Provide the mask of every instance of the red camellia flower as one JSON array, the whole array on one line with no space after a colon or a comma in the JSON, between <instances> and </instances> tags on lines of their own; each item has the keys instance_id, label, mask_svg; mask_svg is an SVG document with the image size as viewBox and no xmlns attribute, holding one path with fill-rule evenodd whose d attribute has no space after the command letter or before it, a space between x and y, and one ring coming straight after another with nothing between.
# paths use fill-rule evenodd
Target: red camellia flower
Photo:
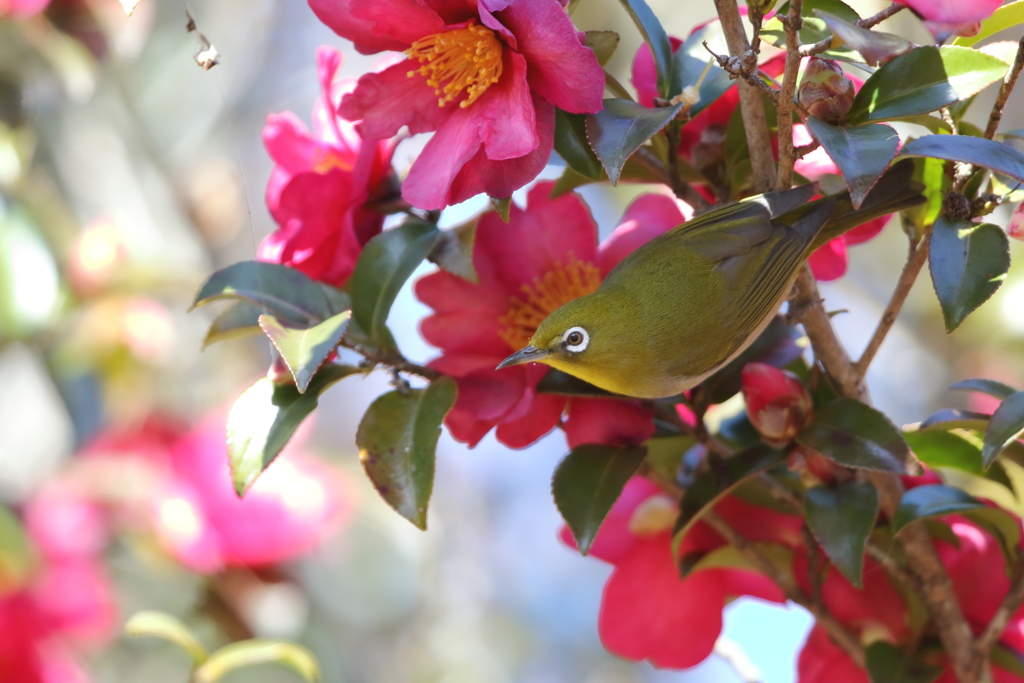
<instances>
[{"instance_id":1,"label":"red camellia flower","mask_svg":"<svg viewBox=\"0 0 1024 683\"><path fill-rule=\"evenodd\" d=\"M722 628L722 610L729 598L749 596L778 603L786 601L780 589L763 575L750 570L721 567L698 569L682 579L671 549L671 530L679 511L675 502L643 477L632 478L603 522L589 554L616 566L604 589L598 624L602 642L613 653L635 661L647 659L657 667L680 669L697 665L710 654ZM747 504L731 496L716 505L715 511L749 540L773 542L795 548L800 542L801 518ZM682 541L681 556L701 555L725 544L724 540L703 522L698 522ZM563 527L560 538L569 545L575 547L569 530Z\"/></svg>"},{"instance_id":2,"label":"red camellia flower","mask_svg":"<svg viewBox=\"0 0 1024 683\"><path fill-rule=\"evenodd\" d=\"M45 10L51 0L0 0L0 17L27 18Z\"/></svg>"},{"instance_id":3,"label":"red camellia flower","mask_svg":"<svg viewBox=\"0 0 1024 683\"><path fill-rule=\"evenodd\" d=\"M943 39L954 33L965 35L972 35L977 32L975 25L987 18L1003 4L1003 0L972 0L968 1L958 0L896 0L911 9L923 19L928 27L936 37Z\"/></svg>"},{"instance_id":4,"label":"red camellia flower","mask_svg":"<svg viewBox=\"0 0 1024 683\"><path fill-rule=\"evenodd\" d=\"M749 419L767 443L781 447L790 441L806 425L813 409L813 401L800 380L793 374L763 363L748 363L741 371L742 390Z\"/></svg>"},{"instance_id":5,"label":"red camellia flower","mask_svg":"<svg viewBox=\"0 0 1024 683\"><path fill-rule=\"evenodd\" d=\"M391 162L394 145L391 141L363 142L350 123L337 117L335 107L343 92L351 89L352 83L338 88L333 81L342 56L333 49L322 47L317 50L318 71L323 94L314 106L312 133L293 112L269 115L263 131L264 144L275 163L266 191L266 202L280 228L262 241L258 253L259 260L290 265L316 280L341 287L350 276L363 245L381 231L384 215L365 206L390 192Z\"/></svg>"},{"instance_id":6,"label":"red camellia flower","mask_svg":"<svg viewBox=\"0 0 1024 683\"><path fill-rule=\"evenodd\" d=\"M498 371L494 368L512 352L525 346L545 317L561 305L595 290L608 272L629 253L656 236L685 221L693 212L666 195L643 195L628 208L612 236L598 246L597 227L580 197L571 193L551 200L552 183L540 183L529 192L527 209L512 206L508 225L492 211L479 218L474 245L473 260L479 282L472 283L442 270L418 280L415 295L435 311L420 324L423 337L444 352L430 366L455 378L459 389L457 401L445 422L455 439L474 445L495 426L498 441L514 449L529 445L558 425L564 411L568 415L563 425L571 448L582 443L641 442L653 434L652 414L637 401L596 398L574 398L537 392L537 385L551 369L541 364L518 365Z\"/></svg>"},{"instance_id":7,"label":"red camellia flower","mask_svg":"<svg viewBox=\"0 0 1024 683\"><path fill-rule=\"evenodd\" d=\"M367 139L391 138L405 125L412 134L436 131L411 168L401 190L405 200L423 209L439 209L482 192L502 199L535 178L547 162L553 148L554 106L576 114L601 110L605 76L591 49L586 48L559 0L464 0L456 3L437 0L310 0L310 6L321 20L340 35L353 41L360 52L403 51L409 58L380 72L362 75L354 92L344 97L339 112L347 119L361 122L356 129Z\"/></svg>"}]
</instances>

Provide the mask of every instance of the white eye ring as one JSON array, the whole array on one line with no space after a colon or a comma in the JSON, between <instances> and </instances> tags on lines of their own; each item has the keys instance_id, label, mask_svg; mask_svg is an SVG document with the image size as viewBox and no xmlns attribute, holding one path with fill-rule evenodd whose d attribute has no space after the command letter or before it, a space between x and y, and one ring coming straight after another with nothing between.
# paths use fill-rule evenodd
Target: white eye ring
<instances>
[{"instance_id":1,"label":"white eye ring","mask_svg":"<svg viewBox=\"0 0 1024 683\"><path fill-rule=\"evenodd\" d=\"M579 326L575 326L567 330L563 335L563 340L566 350L576 353L586 350L589 343L589 335L585 329ZM574 343L570 344L570 338ZM581 341L576 340L581 337Z\"/></svg>"}]
</instances>

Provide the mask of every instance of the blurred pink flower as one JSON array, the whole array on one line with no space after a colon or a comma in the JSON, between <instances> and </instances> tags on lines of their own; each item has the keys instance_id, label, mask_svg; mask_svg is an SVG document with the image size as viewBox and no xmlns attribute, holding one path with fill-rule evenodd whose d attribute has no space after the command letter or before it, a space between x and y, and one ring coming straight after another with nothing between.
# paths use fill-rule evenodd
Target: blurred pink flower
<instances>
[{"instance_id":1,"label":"blurred pink flower","mask_svg":"<svg viewBox=\"0 0 1024 683\"><path fill-rule=\"evenodd\" d=\"M657 667L679 669L695 666L710 654L722 628L722 610L729 599L744 595L779 603L786 601L780 589L765 576L753 571L720 567L696 570L682 579L671 551L671 529L679 510L674 501L648 480L636 476L630 480L603 523L589 554L616 566L604 589L598 625L603 644L614 654L636 661L647 659ZM714 510L750 540L775 542L794 547L799 543L801 519L748 504L730 496L718 504ZM726 544L722 538L701 521L684 538L680 555L702 554ZM567 527L563 527L560 538L571 547L576 547Z\"/></svg>"},{"instance_id":2,"label":"blurred pink flower","mask_svg":"<svg viewBox=\"0 0 1024 683\"><path fill-rule=\"evenodd\" d=\"M0 18L10 17L13 18L25 18L33 16L45 10L51 0L0 0Z\"/></svg>"},{"instance_id":3,"label":"blurred pink flower","mask_svg":"<svg viewBox=\"0 0 1024 683\"><path fill-rule=\"evenodd\" d=\"M1007 230L1008 235L1013 238L1019 240L1024 241L1024 203L1017 206L1011 215Z\"/></svg>"},{"instance_id":4,"label":"blurred pink flower","mask_svg":"<svg viewBox=\"0 0 1024 683\"><path fill-rule=\"evenodd\" d=\"M266 202L280 229L263 239L257 257L263 261L286 264L317 280L336 286L343 286L350 276L363 245L381 231L385 214L365 206L389 192L390 163L395 144L389 140L363 142L350 122L339 119L334 110L343 93L351 91L354 84L334 84L334 78L341 61L340 52L323 46L316 51L322 94L314 106L312 133L293 112L269 115L263 131L264 144L275 163L266 190Z\"/></svg>"},{"instance_id":5,"label":"blurred pink flower","mask_svg":"<svg viewBox=\"0 0 1024 683\"><path fill-rule=\"evenodd\" d=\"M964 35L972 35L978 31L973 27L988 17L1003 4L1003 0L895 0L907 6L922 18L931 32L941 40L953 33Z\"/></svg>"},{"instance_id":6,"label":"blurred pink flower","mask_svg":"<svg viewBox=\"0 0 1024 683\"><path fill-rule=\"evenodd\" d=\"M362 75L355 90L343 98L339 111L347 119L360 122L356 128L365 139L391 138L405 125L412 134L436 131L411 168L402 189L404 199L422 209L440 209L483 192L502 199L538 176L553 150L554 106L576 114L601 110L605 76L591 49L584 47L560 0L467 0L458 3L415 0L309 0L318 17L340 35L353 41L361 52L404 51L409 58L380 72Z\"/></svg>"},{"instance_id":7,"label":"blurred pink flower","mask_svg":"<svg viewBox=\"0 0 1024 683\"><path fill-rule=\"evenodd\" d=\"M527 364L496 371L495 367L512 352L526 345L540 323L553 309L596 289L605 275L625 256L654 237L685 221L693 211L664 195L644 195L631 204L613 234L598 246L597 228L586 206L575 193L551 199L552 183L545 182L531 189L525 210L512 205L509 224L504 224L494 211L480 217L472 255L479 281L475 284L441 270L421 278L414 287L417 297L435 311L420 323L423 337L443 352L430 366L457 379L459 396L445 423L455 438L474 446L495 426L497 439L508 447L521 448L533 443L560 423L562 414L567 411L564 427L569 444L641 442L653 434L653 415L637 401L577 398L537 393L537 385L550 369L542 364Z\"/></svg>"}]
</instances>

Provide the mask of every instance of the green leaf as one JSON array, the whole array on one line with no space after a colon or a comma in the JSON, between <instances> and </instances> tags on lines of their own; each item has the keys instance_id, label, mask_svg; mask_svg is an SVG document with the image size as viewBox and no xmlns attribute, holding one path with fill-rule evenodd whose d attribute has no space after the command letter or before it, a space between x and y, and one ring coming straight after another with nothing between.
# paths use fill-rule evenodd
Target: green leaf
<instances>
[{"instance_id":1,"label":"green leaf","mask_svg":"<svg viewBox=\"0 0 1024 683\"><path fill-rule=\"evenodd\" d=\"M584 44L593 51L600 65L604 66L613 55L620 41L619 35L613 31L586 31Z\"/></svg>"},{"instance_id":2,"label":"green leaf","mask_svg":"<svg viewBox=\"0 0 1024 683\"><path fill-rule=\"evenodd\" d=\"M586 115L587 136L590 144L607 173L611 184L616 185L625 162L636 150L654 135L661 131L676 115L682 107L682 103L666 107L647 108L635 102L619 99L605 99L602 112Z\"/></svg>"},{"instance_id":3,"label":"green leaf","mask_svg":"<svg viewBox=\"0 0 1024 683\"><path fill-rule=\"evenodd\" d=\"M490 202L492 207L502 220L504 222L509 223L511 204L511 197L500 198L494 197L489 197Z\"/></svg>"},{"instance_id":4,"label":"green leaf","mask_svg":"<svg viewBox=\"0 0 1024 683\"><path fill-rule=\"evenodd\" d=\"M251 639L229 644L215 651L204 664L196 670L193 676L195 683L215 683L232 671L256 664L273 663L286 666L296 672L306 681L313 683L320 681L321 677L319 665L315 657L310 651L296 643L261 639Z\"/></svg>"},{"instance_id":5,"label":"green leaf","mask_svg":"<svg viewBox=\"0 0 1024 683\"><path fill-rule=\"evenodd\" d=\"M440 232L434 245L428 254L426 258L446 271L473 283L478 283L478 278L473 261L473 249L478 221L474 219L455 227Z\"/></svg>"},{"instance_id":6,"label":"green leaf","mask_svg":"<svg viewBox=\"0 0 1024 683\"><path fill-rule=\"evenodd\" d=\"M945 409L932 414L918 425L918 431L947 430L956 429L983 430L987 428L989 415L953 409Z\"/></svg>"},{"instance_id":7,"label":"green leaf","mask_svg":"<svg viewBox=\"0 0 1024 683\"><path fill-rule=\"evenodd\" d=\"M634 22L652 52L657 72L657 85L659 94L666 98L670 97L669 90L671 79L671 67L672 51L669 39L660 21L644 0L619 0Z\"/></svg>"},{"instance_id":8,"label":"green leaf","mask_svg":"<svg viewBox=\"0 0 1024 683\"><path fill-rule=\"evenodd\" d=\"M257 261L242 261L213 273L201 287L192 306L194 308L219 299L243 299L261 308L262 312L271 313L280 319L295 325L315 324L333 315L331 304L322 288L314 281L298 270L282 265Z\"/></svg>"},{"instance_id":9,"label":"green leaf","mask_svg":"<svg viewBox=\"0 0 1024 683\"><path fill-rule=\"evenodd\" d=\"M840 0L805 0L802 11L803 17L803 26L799 32L800 42L806 44L812 44L832 36L832 32L823 20L812 15L815 10L822 10L853 24L860 19L858 13ZM788 15L788 2L779 8L774 18L765 23L761 33L762 37L775 47L786 48L786 34L784 26L778 17ZM859 63L864 63L864 57L844 44L836 48L830 48L818 56L822 58Z\"/></svg>"},{"instance_id":10,"label":"green leaf","mask_svg":"<svg viewBox=\"0 0 1024 683\"><path fill-rule=\"evenodd\" d=\"M990 660L993 664L1019 677L1024 678L1024 658L1008 647L996 642L990 653Z\"/></svg>"},{"instance_id":11,"label":"green leaf","mask_svg":"<svg viewBox=\"0 0 1024 683\"><path fill-rule=\"evenodd\" d=\"M857 588L862 587L863 558L866 541L875 523L878 509L878 492L872 484L851 482L833 487L818 486L807 489L804 498L806 523L825 553L841 573Z\"/></svg>"},{"instance_id":12,"label":"green leaf","mask_svg":"<svg viewBox=\"0 0 1024 683\"><path fill-rule=\"evenodd\" d=\"M967 162L977 166L988 168L1018 180L1024 180L1024 154L1006 144L973 136L959 135L928 135L910 141L902 148L900 154L906 156L928 157L956 161Z\"/></svg>"},{"instance_id":13,"label":"green leaf","mask_svg":"<svg viewBox=\"0 0 1024 683\"><path fill-rule=\"evenodd\" d=\"M279 385L267 378L262 378L250 387L235 401L227 419L228 455L235 489L239 496L243 495L286 445L301 422L317 407L319 396L328 388L343 378L361 372L353 366L328 364L315 375L303 394L293 385Z\"/></svg>"},{"instance_id":14,"label":"green leaf","mask_svg":"<svg viewBox=\"0 0 1024 683\"><path fill-rule=\"evenodd\" d=\"M860 54L868 65L874 66L887 61L897 55L905 53L913 49L914 44L894 34L862 28L854 23L843 18L819 9L813 12L827 25L829 29L851 49Z\"/></svg>"},{"instance_id":15,"label":"green leaf","mask_svg":"<svg viewBox=\"0 0 1024 683\"><path fill-rule=\"evenodd\" d=\"M259 333L260 329L258 321L259 316L263 314L263 309L245 300L240 300L234 302L227 308L215 317L202 344L203 349L216 342L238 338Z\"/></svg>"},{"instance_id":16,"label":"green leaf","mask_svg":"<svg viewBox=\"0 0 1024 683\"><path fill-rule=\"evenodd\" d=\"M720 467L712 467L698 476L686 490L680 504L680 513L673 530L673 548L675 552L685 535L707 510L711 509L738 484L748 477L771 468L785 460L787 452L773 449L764 444L760 444L741 451L722 461Z\"/></svg>"},{"instance_id":17,"label":"green leaf","mask_svg":"<svg viewBox=\"0 0 1024 683\"><path fill-rule=\"evenodd\" d=\"M878 640L868 646L865 653L866 657L866 666L871 683L931 683L941 675L943 671L941 667L931 665L916 659L899 648L884 640Z\"/></svg>"},{"instance_id":18,"label":"green leaf","mask_svg":"<svg viewBox=\"0 0 1024 683\"><path fill-rule=\"evenodd\" d=\"M811 423L794 437L798 444L817 451L841 465L849 467L894 472L902 474L912 474L918 472L918 466L911 456L910 450L900 432L884 414L856 400L841 398L829 403L817 410Z\"/></svg>"},{"instance_id":19,"label":"green leaf","mask_svg":"<svg viewBox=\"0 0 1024 683\"><path fill-rule=\"evenodd\" d=\"M972 96L990 84L1002 78L1009 66L998 59L968 48L950 46L940 47L925 46L896 57L877 70L864 84L857 95L847 121L854 123L886 120L927 113Z\"/></svg>"},{"instance_id":20,"label":"green leaf","mask_svg":"<svg viewBox=\"0 0 1024 683\"><path fill-rule=\"evenodd\" d=\"M867 194L899 151L900 139L895 130L885 124L870 124L852 127L841 127L832 125L815 117L807 117L807 126L837 166L846 181L854 208L859 208Z\"/></svg>"},{"instance_id":21,"label":"green leaf","mask_svg":"<svg viewBox=\"0 0 1024 683\"><path fill-rule=\"evenodd\" d=\"M688 114L691 119L724 94L733 84L728 73L722 69L704 47L705 41L716 54L727 54L728 50L720 22L714 21L695 29L673 54L672 61L672 83L670 91L672 96L680 94L686 87L694 86L703 74L704 76L699 89L699 100L690 107Z\"/></svg>"},{"instance_id":22,"label":"green leaf","mask_svg":"<svg viewBox=\"0 0 1024 683\"><path fill-rule=\"evenodd\" d=\"M188 653L196 666L203 664L209 657L208 651L196 638L188 627L181 620L167 613L158 611L139 611L129 618L124 627L125 634L130 637L150 636L157 637L170 642L180 647Z\"/></svg>"},{"instance_id":23,"label":"green leaf","mask_svg":"<svg viewBox=\"0 0 1024 683\"><path fill-rule=\"evenodd\" d=\"M580 553L586 555L604 519L621 493L626 483L636 472L646 455L647 449L642 446L627 446L617 447L594 444L584 444L573 449L557 466L552 481L552 492L556 506L572 532Z\"/></svg>"},{"instance_id":24,"label":"green leaf","mask_svg":"<svg viewBox=\"0 0 1024 683\"><path fill-rule=\"evenodd\" d=\"M619 177L619 182L654 183L663 183L667 178L657 173L640 160L634 155L628 159L623 167ZM609 180L607 174L602 167L599 179L595 180L582 175L567 166L563 173L556 182L552 190L551 197L556 198L576 188L597 182ZM684 181L692 183L708 182L706 178L684 160L680 159L680 175Z\"/></svg>"},{"instance_id":25,"label":"green leaf","mask_svg":"<svg viewBox=\"0 0 1024 683\"><path fill-rule=\"evenodd\" d=\"M978 224L964 220L954 221L943 215L935 222L929 248L929 264L933 285L940 303L947 332L955 330L969 314L991 297L1005 279L1010 263L1008 238L1001 228L991 224Z\"/></svg>"},{"instance_id":26,"label":"green leaf","mask_svg":"<svg viewBox=\"0 0 1024 683\"><path fill-rule=\"evenodd\" d=\"M451 378L443 377L434 381L424 389L395 390L378 397L371 405L363 417L357 430L356 443L360 451L360 459L368 476L383 499L401 515L422 530L426 528L426 515L433 484L436 446L440 435L442 421L454 403L456 396L456 384Z\"/></svg>"},{"instance_id":27,"label":"green leaf","mask_svg":"<svg viewBox=\"0 0 1024 683\"><path fill-rule=\"evenodd\" d=\"M347 328L351 315L351 311L346 311L324 321L313 327L302 329L286 327L271 315L261 315L259 319L260 326L275 346L294 378L299 393L304 393L315 373L339 343Z\"/></svg>"},{"instance_id":28,"label":"green leaf","mask_svg":"<svg viewBox=\"0 0 1024 683\"><path fill-rule=\"evenodd\" d=\"M696 439L688 435L674 435L670 436L656 436L649 439L642 444L647 448L646 462L657 472L668 480L675 480L681 463L687 451L696 444Z\"/></svg>"},{"instance_id":29,"label":"green leaf","mask_svg":"<svg viewBox=\"0 0 1024 683\"><path fill-rule=\"evenodd\" d=\"M743 569L756 572L761 571L739 549L732 545L727 545L717 548L702 556L686 570L686 575L692 574L702 570L718 568L724 568ZM792 569L794 553L791 549L777 543L755 542L750 545L782 573L792 575Z\"/></svg>"},{"instance_id":30,"label":"green leaf","mask_svg":"<svg viewBox=\"0 0 1024 683\"><path fill-rule=\"evenodd\" d=\"M394 301L405 282L431 250L438 238L439 232L434 224L412 219L377 235L365 245L357 261L350 283L353 317L363 331L375 342L381 343L384 338L386 321Z\"/></svg>"},{"instance_id":31,"label":"green leaf","mask_svg":"<svg viewBox=\"0 0 1024 683\"><path fill-rule=\"evenodd\" d=\"M1001 400L1005 399L1018 391L1007 384L993 380L981 378L974 378L972 379L965 379L950 385L949 389L979 392Z\"/></svg>"},{"instance_id":32,"label":"green leaf","mask_svg":"<svg viewBox=\"0 0 1024 683\"><path fill-rule=\"evenodd\" d=\"M904 432L904 438L918 459L930 467L952 467L978 475L983 474L980 439L972 438L963 433L948 431L917 431Z\"/></svg>"},{"instance_id":33,"label":"green leaf","mask_svg":"<svg viewBox=\"0 0 1024 683\"><path fill-rule=\"evenodd\" d=\"M33 555L31 544L22 526L16 517L7 507L0 505L0 583L3 587L20 585L31 577L36 568L35 564L36 559Z\"/></svg>"},{"instance_id":34,"label":"green leaf","mask_svg":"<svg viewBox=\"0 0 1024 683\"><path fill-rule=\"evenodd\" d=\"M915 160L915 170L914 179L922 184L926 202L918 206L913 207L904 211L903 216L908 219L915 229L915 235L918 239L923 235L926 228L934 224L941 212L943 199L951 183L944 173L945 164L941 159L919 158Z\"/></svg>"},{"instance_id":35,"label":"green leaf","mask_svg":"<svg viewBox=\"0 0 1024 683\"><path fill-rule=\"evenodd\" d=\"M982 454L984 467L988 467L1002 450L1017 438L1024 429L1024 392L1017 392L1003 400L992 416L985 434Z\"/></svg>"},{"instance_id":36,"label":"green leaf","mask_svg":"<svg viewBox=\"0 0 1024 683\"><path fill-rule=\"evenodd\" d=\"M603 167L587 141L586 120L584 114L572 114L556 108L554 145L555 149L568 166L580 174L592 180L596 180L600 178L603 172Z\"/></svg>"},{"instance_id":37,"label":"green leaf","mask_svg":"<svg viewBox=\"0 0 1024 683\"><path fill-rule=\"evenodd\" d=\"M1024 23L1024 0L1019 0L1015 2L1009 3L999 8L985 20L981 22L981 27L977 34L970 36L959 36L952 43L958 46L970 47L994 34L1004 30Z\"/></svg>"}]
</instances>

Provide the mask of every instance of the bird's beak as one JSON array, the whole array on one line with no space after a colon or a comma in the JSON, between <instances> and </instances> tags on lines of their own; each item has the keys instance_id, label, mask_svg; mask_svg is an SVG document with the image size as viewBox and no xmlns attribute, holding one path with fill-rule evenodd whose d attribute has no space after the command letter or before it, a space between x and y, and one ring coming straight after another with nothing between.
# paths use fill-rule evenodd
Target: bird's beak
<instances>
[{"instance_id":1,"label":"bird's beak","mask_svg":"<svg viewBox=\"0 0 1024 683\"><path fill-rule=\"evenodd\" d=\"M512 366L530 362L538 362L552 354L547 350L536 348L530 344L511 355L500 363L496 368L498 370Z\"/></svg>"}]
</instances>

